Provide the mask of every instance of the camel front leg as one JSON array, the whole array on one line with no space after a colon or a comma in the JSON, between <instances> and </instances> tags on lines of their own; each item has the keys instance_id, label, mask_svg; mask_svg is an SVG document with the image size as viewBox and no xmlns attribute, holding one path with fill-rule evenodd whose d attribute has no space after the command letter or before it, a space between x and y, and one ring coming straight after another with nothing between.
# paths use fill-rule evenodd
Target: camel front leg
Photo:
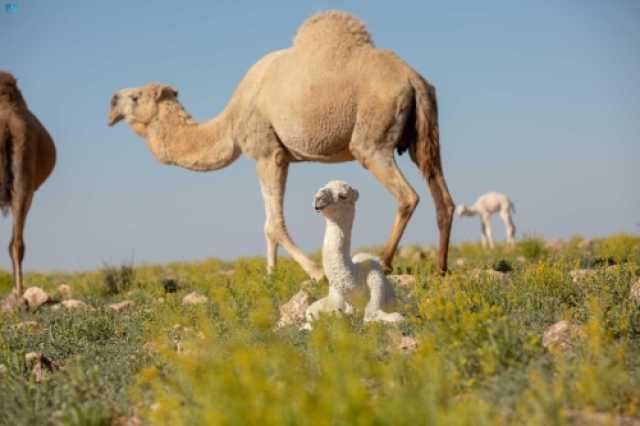
<instances>
[{"instance_id":1,"label":"camel front leg","mask_svg":"<svg viewBox=\"0 0 640 426\"><path fill-rule=\"evenodd\" d=\"M13 271L16 295L21 296L23 293L23 283L22 262L24 258L25 250L25 246L23 237L23 233L27 215L31 205L33 194L17 194L12 204L12 214L14 219L12 237L9 247L9 253L12 260Z\"/></svg>"},{"instance_id":2,"label":"camel front leg","mask_svg":"<svg viewBox=\"0 0 640 426\"><path fill-rule=\"evenodd\" d=\"M305 310L305 318L308 324L319 318L321 314L329 314L339 312L348 315L352 315L354 311L353 306L346 301L343 296L337 296L331 293L329 295L314 302Z\"/></svg>"},{"instance_id":3,"label":"camel front leg","mask_svg":"<svg viewBox=\"0 0 640 426\"><path fill-rule=\"evenodd\" d=\"M484 222L481 221L481 244L482 248L486 248L488 244L488 242L486 236L486 228Z\"/></svg>"},{"instance_id":4,"label":"camel front leg","mask_svg":"<svg viewBox=\"0 0 640 426\"><path fill-rule=\"evenodd\" d=\"M494 243L492 237L492 232L490 220L490 217L486 215L482 215L481 217L482 225L482 230L484 237L486 240L490 248L493 249L494 247Z\"/></svg>"},{"instance_id":5,"label":"camel front leg","mask_svg":"<svg viewBox=\"0 0 640 426\"><path fill-rule=\"evenodd\" d=\"M293 258L312 279L319 281L324 277L323 270L297 247L288 234L283 213L283 203L289 164L283 152L276 152L270 157L258 160L257 165L257 171L260 182L262 195L264 200L266 218L264 228L265 236L267 243L267 270L270 274L276 266L278 245L282 245Z\"/></svg>"}]
</instances>

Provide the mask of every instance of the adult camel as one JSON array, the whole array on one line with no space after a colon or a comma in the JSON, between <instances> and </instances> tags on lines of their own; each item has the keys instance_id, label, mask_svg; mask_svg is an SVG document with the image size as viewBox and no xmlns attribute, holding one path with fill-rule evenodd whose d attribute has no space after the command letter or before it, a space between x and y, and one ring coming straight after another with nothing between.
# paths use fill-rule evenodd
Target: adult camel
<instances>
[{"instance_id":1,"label":"adult camel","mask_svg":"<svg viewBox=\"0 0 640 426\"><path fill-rule=\"evenodd\" d=\"M288 234L283 215L283 200L289 164L293 162L310 161L332 163L356 160L373 174L396 198L398 206L392 230L381 257L384 266L389 269L399 241L420 198L396 165L394 150L401 154L407 150L426 179L435 204L440 235L439 270L447 271L447 255L454 205L445 181L441 162L435 89L419 74L391 51L376 49L370 35L361 21L345 12L329 11L313 16L304 22L295 36L292 47L267 54L248 71L222 113L206 123L196 123L177 100L177 91L169 86L152 83L142 87L116 91L111 102L108 124L113 125L124 119L140 137L146 139L150 150L160 162L198 171L209 171L226 167L243 154L255 160L266 211L265 235L267 244L267 271L275 268L278 246L282 245L313 279L322 279L323 271L298 248Z\"/></svg>"},{"instance_id":2,"label":"adult camel","mask_svg":"<svg viewBox=\"0 0 640 426\"><path fill-rule=\"evenodd\" d=\"M56 162L56 152L54 143L47 131L33 113L29 110L13 76L9 73L0 71L0 208L5 215L10 209L13 217L13 228L9 251L12 261L15 291L18 296L22 295L23 289L22 263L25 252L23 234L26 220L35 192L51 174Z\"/></svg>"}]
</instances>

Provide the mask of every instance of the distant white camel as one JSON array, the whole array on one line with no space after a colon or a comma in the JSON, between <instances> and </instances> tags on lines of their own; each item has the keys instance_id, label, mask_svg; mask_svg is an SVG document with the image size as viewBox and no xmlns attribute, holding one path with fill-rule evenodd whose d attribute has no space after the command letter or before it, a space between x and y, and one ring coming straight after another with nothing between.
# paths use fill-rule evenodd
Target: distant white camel
<instances>
[{"instance_id":1,"label":"distant white camel","mask_svg":"<svg viewBox=\"0 0 640 426\"><path fill-rule=\"evenodd\" d=\"M339 311L350 315L353 311L352 300L357 293L369 290L369 301L365 308L364 321L398 322L404 319L401 314L384 312L382 308L389 308L395 299L393 286L385 276L383 267L379 259L371 254L361 253L355 255L352 260L350 255L352 227L355 214L355 204L359 196L358 191L342 181L331 181L317 192L314 198L314 208L326 218L326 229L322 252L322 263L325 275L329 282L329 295L317 301L307 308L305 315L307 322L304 328L310 328L310 322L317 318L319 314Z\"/></svg>"},{"instance_id":2,"label":"distant white camel","mask_svg":"<svg viewBox=\"0 0 640 426\"><path fill-rule=\"evenodd\" d=\"M456 211L459 216L472 216L479 215L481 220L482 228L482 243L483 247L489 246L490 248L494 248L492 236L490 219L492 215L499 212L500 216L505 224L508 244L513 246L515 234L515 226L512 219L512 214L515 213L515 206L508 196L502 193L494 192L488 192L478 198L476 202L471 206L467 207L461 204L457 207Z\"/></svg>"}]
</instances>

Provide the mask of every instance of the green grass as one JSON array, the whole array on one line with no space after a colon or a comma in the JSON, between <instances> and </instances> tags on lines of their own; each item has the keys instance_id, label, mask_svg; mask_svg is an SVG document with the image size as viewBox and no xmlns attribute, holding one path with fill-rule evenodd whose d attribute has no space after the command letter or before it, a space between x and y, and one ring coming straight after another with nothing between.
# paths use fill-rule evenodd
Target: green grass
<instances>
[{"instance_id":1,"label":"green grass","mask_svg":"<svg viewBox=\"0 0 640 426\"><path fill-rule=\"evenodd\" d=\"M233 424L410 425L578 424L589 416L605 414L611 424L620 416L640 420L640 304L629 299L629 287L640 278L640 238L629 235L615 235L586 245L576 236L560 250L548 250L540 237L526 237L513 248L498 246L494 251L483 250L475 243L451 247L452 272L444 279L435 275L435 258L396 259L396 269L416 274L417 284L412 290L399 289L400 309L408 321L397 327L362 324L362 312L351 318L322 318L309 333L292 327L275 330L279 306L297 292L306 277L295 263L283 258L275 275L266 278L263 259L241 259L227 263L212 259L203 262L116 268L81 274L29 274L26 282L52 291L59 283L69 283L77 297L97 308L93 311L43 310L0 316L0 362L8 371L0 376L0 425L45 424L110 425L120 417L136 415L149 424ZM541 344L543 329L563 318L578 323L583 333L571 351L547 350ZM38 384L25 364L24 353L39 351L63 367ZM393 330L418 339L418 350L408 353L394 347ZM600 272L578 285L572 283L569 270L591 265ZM200 306L181 306L182 296L194 290L206 294L211 302ZM134 308L120 314L106 310L106 304L127 299L136 301ZM506 281L471 273L475 268L509 271ZM18 322L35 319L42 326L31 330L16 328ZM0 288L5 294L11 286L10 275L0 272ZM310 290L316 297L326 292L326 282ZM175 283L176 293L165 293L166 282ZM455 266L456 258L465 258L464 266Z\"/></svg>"}]
</instances>

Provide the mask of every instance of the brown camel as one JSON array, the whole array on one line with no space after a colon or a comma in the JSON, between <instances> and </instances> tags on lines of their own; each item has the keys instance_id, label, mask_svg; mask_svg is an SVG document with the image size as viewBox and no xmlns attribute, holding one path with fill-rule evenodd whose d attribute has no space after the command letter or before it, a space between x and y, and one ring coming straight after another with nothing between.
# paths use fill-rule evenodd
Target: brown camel
<instances>
[{"instance_id":1,"label":"brown camel","mask_svg":"<svg viewBox=\"0 0 640 426\"><path fill-rule=\"evenodd\" d=\"M23 235L26 218L35 192L50 175L55 165L56 157L56 150L52 139L42 124L28 108L14 78L10 73L0 71L0 208L5 215L10 208L13 218L13 230L9 250L12 261L16 295L21 295L23 290L22 266L25 250Z\"/></svg>"},{"instance_id":2,"label":"brown camel","mask_svg":"<svg viewBox=\"0 0 640 426\"><path fill-rule=\"evenodd\" d=\"M427 181L435 204L440 235L439 269L444 273L447 269L447 255L454 205L445 182L441 163L435 89L419 74L392 52L375 48L369 32L358 19L346 13L329 11L311 17L299 28L292 47L267 54L248 71L222 113L206 123L196 123L177 100L177 91L169 86L152 83L139 88L123 89L113 95L108 123L112 126L124 118L136 133L146 140L150 150L160 162L198 171L210 171L228 166L242 153L255 160L266 211L265 235L267 244L267 271L275 268L278 245L282 245L312 278L321 279L323 271L299 249L288 235L283 214L283 201L289 164L293 162L310 161L331 163L356 160L373 174L396 198L398 207L392 231L380 260L389 269L398 243L419 199L397 166L393 150L401 154L407 149Z\"/></svg>"}]
</instances>

